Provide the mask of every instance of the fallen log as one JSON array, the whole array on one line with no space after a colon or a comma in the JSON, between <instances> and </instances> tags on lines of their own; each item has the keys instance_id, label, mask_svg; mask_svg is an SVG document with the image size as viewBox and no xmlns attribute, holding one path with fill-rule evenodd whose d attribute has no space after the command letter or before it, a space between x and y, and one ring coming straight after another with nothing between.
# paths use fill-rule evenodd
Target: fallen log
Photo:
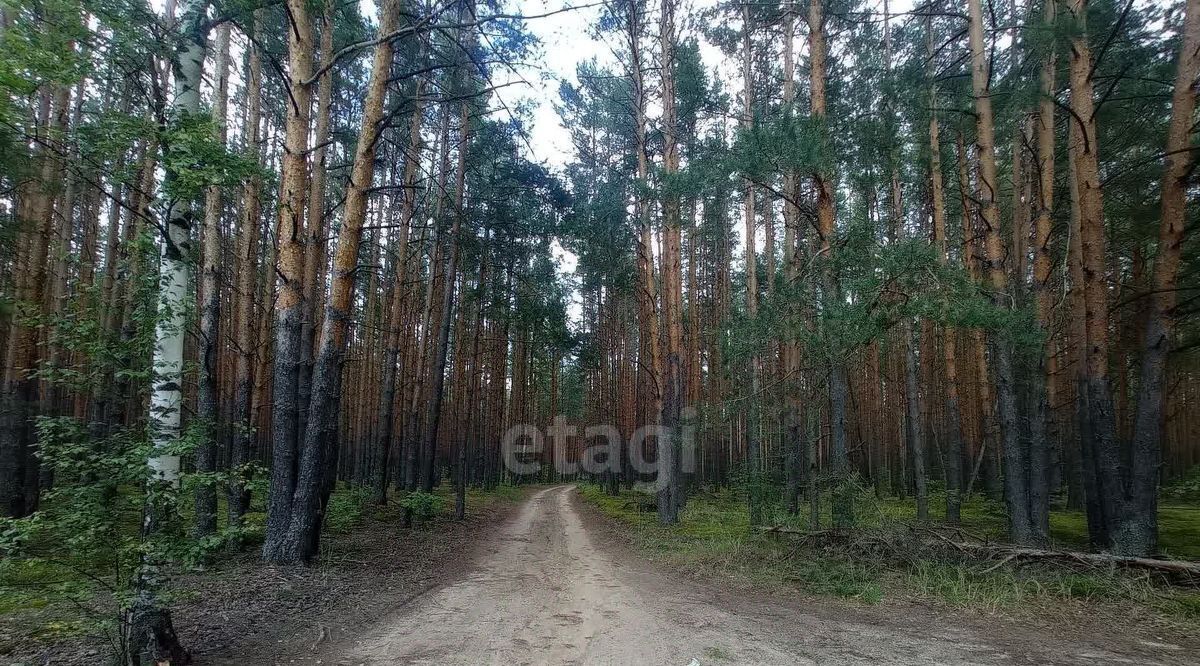
<instances>
[{"instance_id":1,"label":"fallen log","mask_svg":"<svg viewBox=\"0 0 1200 666\"><path fill-rule=\"evenodd\" d=\"M1118 566L1151 570L1187 576L1200 580L1200 562L1181 560L1158 559L1143 557L1124 556L1106 553L1093 553L1074 551L1029 548L998 544L984 544L965 542L952 542L953 546L964 551L1004 557L1003 563L1015 560L1052 560L1073 562L1103 566Z\"/></svg>"},{"instance_id":2,"label":"fallen log","mask_svg":"<svg viewBox=\"0 0 1200 666\"><path fill-rule=\"evenodd\" d=\"M1162 572L1188 578L1195 582L1200 582L1200 561L1160 559L1117 555L1108 553L1092 553L1076 551L1031 548L991 542L956 541L935 533L938 539L924 539L925 544L932 547L952 547L961 552L984 557L1000 557L1001 561L984 571L990 571L1017 560L1032 561L1036 560L1075 563L1096 566L1116 566ZM791 535L803 538L817 538L827 535L829 531L811 531L778 525L757 527L757 530L765 534L778 534ZM847 531L839 531L839 536L848 536Z\"/></svg>"},{"instance_id":3,"label":"fallen log","mask_svg":"<svg viewBox=\"0 0 1200 666\"><path fill-rule=\"evenodd\" d=\"M788 534L809 537L814 537L826 533L826 531L812 531L786 527L782 526L757 526L757 530L764 533L783 534Z\"/></svg>"}]
</instances>

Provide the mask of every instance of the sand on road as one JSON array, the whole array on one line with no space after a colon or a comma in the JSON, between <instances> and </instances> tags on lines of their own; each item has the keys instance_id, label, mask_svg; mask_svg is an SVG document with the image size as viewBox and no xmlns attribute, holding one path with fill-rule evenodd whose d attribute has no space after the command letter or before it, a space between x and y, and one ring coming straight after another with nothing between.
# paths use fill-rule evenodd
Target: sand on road
<instances>
[{"instance_id":1,"label":"sand on road","mask_svg":"<svg viewBox=\"0 0 1200 666\"><path fill-rule=\"evenodd\" d=\"M1131 641L1128 649L1085 636L1022 634L1020 628L995 629L975 623L940 622L927 613L883 621L878 613L843 608L828 612L799 603L775 603L773 599L716 591L611 552L586 526L577 508L573 485L542 489L525 502L516 517L499 531L464 575L419 597L377 624L332 647L331 661L340 664L497 664L654 664L686 666L697 664L1011 664L1186 663L1189 651L1174 645Z\"/></svg>"}]
</instances>

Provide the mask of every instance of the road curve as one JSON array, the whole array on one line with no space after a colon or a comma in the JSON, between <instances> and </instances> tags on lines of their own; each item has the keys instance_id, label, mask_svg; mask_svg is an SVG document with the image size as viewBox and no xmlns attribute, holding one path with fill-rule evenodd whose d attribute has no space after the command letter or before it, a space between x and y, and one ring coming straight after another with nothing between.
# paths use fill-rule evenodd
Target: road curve
<instances>
[{"instance_id":1,"label":"road curve","mask_svg":"<svg viewBox=\"0 0 1200 666\"><path fill-rule=\"evenodd\" d=\"M1182 656L1169 651L1147 662L1143 649L1127 654L1092 645L1030 636L1025 641L1009 632L996 635L984 629L949 627L913 618L882 621L878 613L856 616L853 609L823 614L754 597L727 599L711 590L621 559L596 546L573 504L573 486L560 486L538 491L522 507L466 575L428 593L338 647L335 664L515 665L520 664L652 664L687 666L718 664L794 665L803 664L874 664L1169 663Z\"/></svg>"}]
</instances>

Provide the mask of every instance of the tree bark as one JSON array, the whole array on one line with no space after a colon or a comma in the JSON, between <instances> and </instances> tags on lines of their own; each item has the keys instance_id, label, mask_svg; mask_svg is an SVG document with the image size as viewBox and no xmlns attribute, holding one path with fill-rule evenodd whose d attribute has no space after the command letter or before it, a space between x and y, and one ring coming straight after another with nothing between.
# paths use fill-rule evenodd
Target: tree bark
<instances>
[{"instance_id":1,"label":"tree bark","mask_svg":"<svg viewBox=\"0 0 1200 666\"><path fill-rule=\"evenodd\" d=\"M1035 125L1037 194L1033 233L1033 291L1037 321L1043 337L1043 348L1030 382L1034 411L1031 415L1031 431L1041 430L1040 436L1031 436L1030 465L1031 521L1039 533L1049 534L1049 503L1051 458L1050 450L1057 431L1053 423L1051 408L1055 395L1055 360L1053 342L1054 297L1050 285L1053 269L1053 259L1050 245L1051 239L1054 185L1054 103L1056 59L1054 48L1051 44L1043 61L1040 75L1041 97ZM1048 28L1055 24L1057 2L1045 2L1043 19Z\"/></svg>"},{"instance_id":2,"label":"tree bark","mask_svg":"<svg viewBox=\"0 0 1200 666\"><path fill-rule=\"evenodd\" d=\"M1157 253L1152 281L1152 293L1143 341L1139 388L1132 445L1132 468L1129 504L1121 526L1113 536L1114 550L1123 555L1147 555L1157 552L1157 496L1162 456L1166 371L1175 321L1176 291L1186 219L1187 188L1194 161L1190 132L1196 102L1197 76L1200 72L1200 0L1187 0L1165 149L1167 157L1162 186L1161 215Z\"/></svg>"},{"instance_id":3,"label":"tree bark","mask_svg":"<svg viewBox=\"0 0 1200 666\"><path fill-rule=\"evenodd\" d=\"M801 362L799 345L793 340L785 340L781 346L786 376L790 379L785 401L786 449L785 495L788 513L798 515L802 481L807 463L805 452L805 428L803 423L800 378ZM798 203L800 195L799 177L795 170L789 168L784 174L784 200L783 204L784 234L784 275L789 287L794 287L800 271L803 232L800 226ZM795 113L795 52L794 42L796 7L794 2L790 0L785 7L783 65L783 100L786 113Z\"/></svg>"},{"instance_id":4,"label":"tree bark","mask_svg":"<svg viewBox=\"0 0 1200 666\"><path fill-rule=\"evenodd\" d=\"M253 325L253 311L257 278L258 238L261 209L261 178L254 173L243 186L243 210L237 236L237 279L234 291L235 307L233 322L236 350L234 374L233 437L230 455L230 479L227 495L228 518L231 527L239 527L249 506L247 465L251 462L251 449L253 434L251 407L254 385L252 372L255 360ZM262 73L259 46L263 33L262 24L264 12L258 9L254 13L253 36L247 54L246 100L247 110L244 132L244 150L258 165L262 165L262 151L260 134Z\"/></svg>"},{"instance_id":5,"label":"tree bark","mask_svg":"<svg viewBox=\"0 0 1200 666\"><path fill-rule=\"evenodd\" d=\"M829 358L830 367L828 375L830 436L830 457L829 464L834 491L832 510L834 528L851 528L854 523L853 491L850 476L851 472L846 437L846 406L849 391L844 358L834 349ZM817 125L818 141L824 146L830 146L826 122L826 68L827 48L825 28L824 0L812 0L808 11L810 76L811 116ZM813 173L813 186L817 193L817 230L819 237L819 252L822 256L824 265L822 272L823 301L828 305L836 303L841 297L839 278L832 260L835 231L834 186L831 177L822 166Z\"/></svg>"},{"instance_id":6,"label":"tree bark","mask_svg":"<svg viewBox=\"0 0 1200 666\"><path fill-rule=\"evenodd\" d=\"M39 356L38 344L39 330L19 315L10 320L0 408L3 419L0 430L0 513L17 519L26 516L36 509L36 486L30 490L29 480L36 477L36 457L32 454L35 437L34 418L40 410L41 402L40 382L34 375ZM36 184L23 190L29 201L24 205L25 219L32 221L33 227L23 231L24 251L17 283L18 306L29 315L41 314L44 302L49 239L53 229L54 196L59 184L60 165L54 148L45 148L39 156L39 179ZM69 87L59 86L53 94L43 93L42 106L37 123L45 141L60 135L68 121Z\"/></svg>"},{"instance_id":7,"label":"tree bark","mask_svg":"<svg viewBox=\"0 0 1200 666\"><path fill-rule=\"evenodd\" d=\"M141 531L141 540L146 541L167 522L176 509L169 489L179 487L180 457L170 451L180 438L183 400L184 344L187 325L190 274L192 201L177 199L169 206L161 253L159 299L153 358L152 388L148 421L153 447L148 463L149 470ZM134 584L133 598L128 613L128 652L135 664L183 664L191 661L175 634L170 611L159 599L161 579L159 556L150 549L142 552ZM200 92L206 49L206 1L186 0L179 21L181 39L171 61L175 81L173 112L175 122L184 121L200 111ZM169 191L170 182L179 177L170 157L171 144L164 143L164 191Z\"/></svg>"},{"instance_id":8,"label":"tree bark","mask_svg":"<svg viewBox=\"0 0 1200 666\"><path fill-rule=\"evenodd\" d=\"M300 450L290 522L276 561L288 563L307 563L317 555L318 539L327 493L326 468L337 450L337 429L343 357L353 302L360 244L367 211L368 195L374 179L376 148L383 128L384 100L394 52L393 41L385 39L376 45L365 102L361 129L346 195L345 212L339 234L332 281L324 316L312 378L312 400ZM400 0L386 0L380 7L379 35L388 35L396 30L400 13Z\"/></svg>"},{"instance_id":9,"label":"tree bark","mask_svg":"<svg viewBox=\"0 0 1200 666\"><path fill-rule=\"evenodd\" d=\"M637 299L639 330L640 411L642 416L641 426L660 423L662 415L662 394L660 380L660 345L654 265L651 214L651 206L646 193L649 189L649 176L646 109L647 99L640 43L643 29L640 3L635 0L627 0L626 28L630 55L630 72L634 96L635 150L637 154L637 187L634 192L635 212L638 227L637 238Z\"/></svg>"},{"instance_id":10,"label":"tree bark","mask_svg":"<svg viewBox=\"0 0 1200 666\"><path fill-rule=\"evenodd\" d=\"M994 130L988 67L985 51L982 12L979 0L968 0L970 19L969 39L971 48L972 82L976 113L977 146L979 165L981 216L984 226L984 262L993 303L998 308L1011 309L1011 296L1004 264L1004 246L1001 238L999 209L996 201L997 189ZM1031 499L1027 469L1028 459L1019 437L1011 343L1004 332L998 331L990 335L993 352L998 416L1001 428L1006 503L1009 513L1010 535L1015 543L1039 545L1045 542L1047 535L1038 532L1032 521L1030 506Z\"/></svg>"},{"instance_id":11,"label":"tree bark","mask_svg":"<svg viewBox=\"0 0 1200 666\"><path fill-rule=\"evenodd\" d=\"M298 407L298 432L302 438L306 429L311 400L314 353L314 338L321 310L318 304L323 303L327 255L325 207L327 176L327 157L330 140L333 85L333 68L328 68L322 73L317 84L317 110L307 207L306 226L304 232L303 315L300 335L301 363L299 367L297 385ZM325 1L322 17L319 50L322 61L332 58L335 4L332 0Z\"/></svg>"},{"instance_id":12,"label":"tree bark","mask_svg":"<svg viewBox=\"0 0 1200 666\"><path fill-rule=\"evenodd\" d=\"M422 95L425 87L419 81L414 89L414 105L410 122L410 136L405 158L399 236L395 243L397 257L392 286L390 319L387 331L388 340L384 358L383 376L379 407L379 428L376 440L373 476L373 499L376 504L385 505L387 497L388 467L393 431L396 396L397 376L404 370L398 367L402 338L402 329L408 260L408 241L416 203L416 186L421 164L423 112Z\"/></svg>"},{"instance_id":13,"label":"tree bark","mask_svg":"<svg viewBox=\"0 0 1200 666\"><path fill-rule=\"evenodd\" d=\"M1120 448L1116 433L1116 423L1108 369L1108 303L1106 279L1106 245L1092 81L1092 61L1086 28L1086 0L1069 0L1067 6L1079 28L1071 40L1069 69L1071 93L1070 102L1075 139L1069 147L1074 163L1078 203L1085 333L1086 337L1084 379L1091 442L1089 448L1094 461L1097 485L1097 493L1107 527L1107 535L1116 549L1134 545L1116 543L1125 508L1125 493Z\"/></svg>"},{"instance_id":14,"label":"tree bark","mask_svg":"<svg viewBox=\"0 0 1200 666\"><path fill-rule=\"evenodd\" d=\"M746 404L747 492L751 527L761 524L762 520L761 455L760 451L759 428L760 358L755 350L750 357L750 394ZM755 201L755 185L748 179L744 180L743 215L745 240L746 299L747 317L753 322L757 316L758 287L757 276ZM743 109L742 126L745 131L750 132L754 126L753 109L754 97L752 23L751 8L749 4L742 4L743 33L742 37L743 61Z\"/></svg>"},{"instance_id":15,"label":"tree bark","mask_svg":"<svg viewBox=\"0 0 1200 666\"><path fill-rule=\"evenodd\" d=\"M276 272L278 288L275 304L274 353L271 419L272 469L263 557L269 562L281 564L299 561L301 550L290 534L294 494L297 488L298 388L300 365L303 359L301 340L303 314L304 225L306 200L308 191L307 172L308 135L310 131L311 95L312 51L313 30L306 0L286 0L289 19L288 40L288 73L284 150L280 174L281 186L276 236Z\"/></svg>"},{"instance_id":16,"label":"tree bark","mask_svg":"<svg viewBox=\"0 0 1200 666\"><path fill-rule=\"evenodd\" d=\"M662 196L663 251L662 264L663 298L662 318L666 334L666 348L662 416L663 427L657 442L658 491L657 496L658 519L661 524L678 523L679 496L679 445L684 397L681 330L682 310L682 294L680 204L679 194L668 187ZM668 180L680 170L675 91L675 51L676 45L675 0L662 0L660 23L661 75L663 112L661 121L664 140L663 168Z\"/></svg>"},{"instance_id":17,"label":"tree bark","mask_svg":"<svg viewBox=\"0 0 1200 666\"><path fill-rule=\"evenodd\" d=\"M470 107L464 102L460 107L459 130L459 149L454 202L452 210L453 220L449 235L448 260L444 275L439 310L437 337L433 342L430 372L430 390L427 397L422 444L424 468L422 479L422 490L427 493L433 490L434 475L433 471L442 407L445 372L455 286L457 282L461 226L466 214L463 208L466 162L470 133Z\"/></svg>"},{"instance_id":18,"label":"tree bark","mask_svg":"<svg viewBox=\"0 0 1200 666\"><path fill-rule=\"evenodd\" d=\"M960 400L956 348L957 333L952 327L941 328L944 367L946 432L947 440L943 465L946 489L946 521L952 525L960 522L962 493L962 466L965 441L960 408ZM932 73L933 39L931 20L926 18L926 35L927 55L930 60L930 118L929 122L930 182L933 231L932 238L939 265L945 266L949 261L946 233L945 202L939 132L937 87Z\"/></svg>"},{"instance_id":19,"label":"tree bark","mask_svg":"<svg viewBox=\"0 0 1200 666\"><path fill-rule=\"evenodd\" d=\"M195 460L196 471L202 475L211 475L217 472L219 401L217 382L218 366L221 345L219 325L220 319L220 281L222 200L220 186L210 186L205 192L205 213L202 237L200 349L201 373L197 405L197 416L205 433L197 448ZM230 25L226 23L218 27L215 69L215 88L213 110L217 141L224 147L227 137L226 118L230 32ZM217 500L216 481L201 477L195 492L195 538L202 538L216 533L217 526Z\"/></svg>"}]
</instances>

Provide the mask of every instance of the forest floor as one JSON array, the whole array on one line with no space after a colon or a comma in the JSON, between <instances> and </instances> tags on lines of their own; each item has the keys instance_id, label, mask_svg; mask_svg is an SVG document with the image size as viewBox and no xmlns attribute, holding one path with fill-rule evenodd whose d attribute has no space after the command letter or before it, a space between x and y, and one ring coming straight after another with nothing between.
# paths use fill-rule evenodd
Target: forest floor
<instances>
[{"instance_id":1,"label":"forest floor","mask_svg":"<svg viewBox=\"0 0 1200 666\"><path fill-rule=\"evenodd\" d=\"M526 491L506 486L491 492L470 491L466 520L454 521L451 488L438 489L443 499L439 516L408 531L400 527L401 510L394 502L383 508L370 506L365 492L341 489L335 496L337 510L323 536L321 559L312 567L273 567L260 562L257 544L250 544L242 553L222 557L205 569L180 573L173 578L171 597L174 623L182 641L199 663L272 664L283 654L308 653L386 615L456 574L469 561L462 555L513 514ZM97 594L73 601L49 592L24 600L20 609L0 603L0 666L71 665L99 666L110 662L114 653L116 605L109 595ZM250 521L261 523L261 515L249 514ZM0 585L0 599L7 593Z\"/></svg>"},{"instance_id":2,"label":"forest floor","mask_svg":"<svg viewBox=\"0 0 1200 666\"><path fill-rule=\"evenodd\" d=\"M698 580L664 562L651 559L631 541L630 527L582 500L574 485L538 489L511 520L489 532L442 583L414 599L398 599L393 612L373 623L340 628L335 639L314 648L303 639L271 647L279 663L316 664L703 664L999 664L1190 664L1200 643L1183 635L1115 631L1100 621L1033 623L897 601L874 605L815 597L787 590L739 586L717 578ZM225 663L249 663L241 656Z\"/></svg>"},{"instance_id":3,"label":"forest floor","mask_svg":"<svg viewBox=\"0 0 1200 666\"><path fill-rule=\"evenodd\" d=\"M894 593L888 582L826 558L806 562L781 540L753 535L723 512L729 508L702 495L692 499L679 528L659 528L630 493L610 499L592 485L510 489L470 496L468 520L457 522L444 513L423 528L400 531L397 508L369 509L326 538L321 563L311 568L275 568L257 563L254 552L176 579L175 624L200 664L664 664L933 664L1191 664L1200 642L1183 624L1151 620L1138 608L1118 618L1108 602L1035 605L1017 616L1006 606L964 605ZM101 664L105 653L102 637L90 635L51 640L23 640L0 657L0 664ZM0 616L0 639L12 639L18 619ZM724 542L725 530L737 530L742 541ZM779 559L768 566L764 546Z\"/></svg>"}]
</instances>

